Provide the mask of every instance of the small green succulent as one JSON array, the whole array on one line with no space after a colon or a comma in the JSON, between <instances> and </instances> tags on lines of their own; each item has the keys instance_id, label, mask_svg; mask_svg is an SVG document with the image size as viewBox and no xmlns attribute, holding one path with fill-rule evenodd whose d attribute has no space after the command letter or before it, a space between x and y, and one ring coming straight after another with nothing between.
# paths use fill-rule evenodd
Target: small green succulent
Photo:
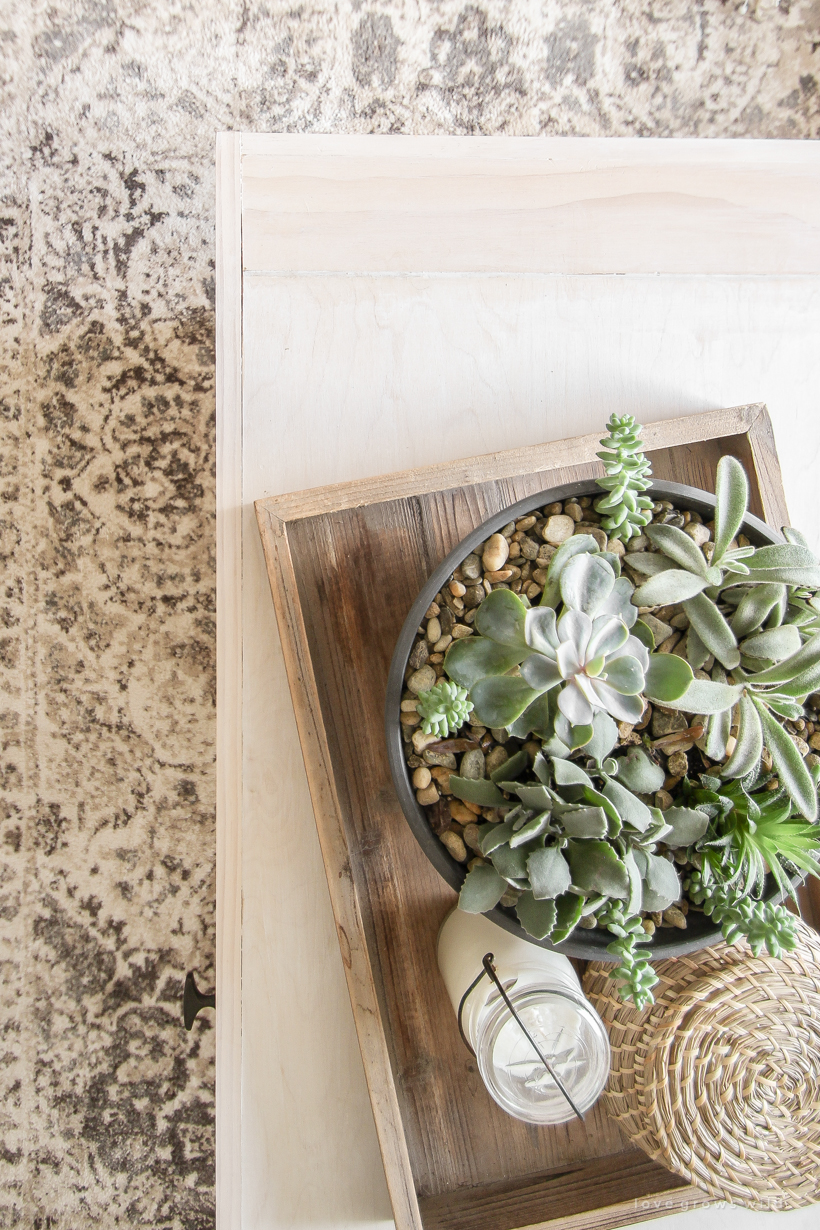
<instances>
[{"instance_id":1,"label":"small green succulent","mask_svg":"<svg viewBox=\"0 0 820 1230\"><path fill-rule=\"evenodd\" d=\"M790 876L799 871L818 877L820 873L820 827L806 822L795 815L795 806L784 789L768 790L769 775L725 782L714 776L703 774L700 785L685 781L682 793L688 804L701 810L709 816L709 829L695 845L703 867L691 880L697 891L719 883L738 889L742 895L755 897L763 890L767 874L771 874L782 894L795 896Z\"/></svg>"},{"instance_id":2,"label":"small green succulent","mask_svg":"<svg viewBox=\"0 0 820 1230\"><path fill-rule=\"evenodd\" d=\"M607 493L595 503L595 509L602 517L601 526L610 538L626 541L640 534L652 517L653 500L643 493L651 486L650 476L651 466L641 450L642 443L639 438L640 426L631 415L612 415L607 425L608 436L600 441L605 451L596 454L604 463L607 476L596 481Z\"/></svg>"},{"instance_id":3,"label":"small green succulent","mask_svg":"<svg viewBox=\"0 0 820 1230\"><path fill-rule=\"evenodd\" d=\"M416 708L422 719L421 727L425 734L434 734L441 738L446 738L449 734L454 733L466 722L474 707L468 696L467 690L455 683L442 679L438 684L426 691L419 694Z\"/></svg>"},{"instance_id":4,"label":"small green succulent","mask_svg":"<svg viewBox=\"0 0 820 1230\"><path fill-rule=\"evenodd\" d=\"M649 942L650 937L643 927L641 919L638 915L627 915L619 902L609 902L597 916L599 922L617 937L607 948L608 953L618 960L618 966L611 974L618 987L620 998L626 1002L632 1001L639 1011L654 1002L653 989L660 980L649 961L649 955L637 946Z\"/></svg>"},{"instance_id":5,"label":"small green succulent","mask_svg":"<svg viewBox=\"0 0 820 1230\"><path fill-rule=\"evenodd\" d=\"M734 945L743 937L747 938L755 956L759 956L765 946L771 957L780 958L783 950L792 951L798 946L794 916L783 906L744 896L743 890L727 885L712 884L706 888L696 873L689 888L690 899L696 904L702 904L705 913L720 925L725 941Z\"/></svg>"}]
</instances>

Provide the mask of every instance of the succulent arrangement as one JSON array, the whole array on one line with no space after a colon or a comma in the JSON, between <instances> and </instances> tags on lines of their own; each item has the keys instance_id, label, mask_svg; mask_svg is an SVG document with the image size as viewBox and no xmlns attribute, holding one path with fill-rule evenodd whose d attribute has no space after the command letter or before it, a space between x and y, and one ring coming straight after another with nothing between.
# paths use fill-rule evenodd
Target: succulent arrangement
<instances>
[{"instance_id":1,"label":"succulent arrangement","mask_svg":"<svg viewBox=\"0 0 820 1230\"><path fill-rule=\"evenodd\" d=\"M820 874L820 826L816 823L820 763L799 732L813 737L820 669L820 564L799 532L784 528L782 544L757 547L741 534L748 507L748 482L741 463L725 455L717 466L715 522L652 500L650 465L640 450L639 427L630 416L612 417L603 444L603 497L540 519L546 547L527 536L539 518L523 518L502 543L502 565L477 573L474 555L464 562L428 623L439 634L432 648L420 641L408 669L408 695L402 704L417 794L452 856L469 865L458 903L469 912L512 907L525 931L536 939L560 943L577 928L607 928L620 994L640 1007L652 1002L651 942L656 925L685 925L690 909L711 916L731 944L746 936L753 949L777 955L796 944L791 913L765 899L774 887L787 896L799 875ZM496 565L498 543L491 539L484 552Z\"/></svg>"}]
</instances>

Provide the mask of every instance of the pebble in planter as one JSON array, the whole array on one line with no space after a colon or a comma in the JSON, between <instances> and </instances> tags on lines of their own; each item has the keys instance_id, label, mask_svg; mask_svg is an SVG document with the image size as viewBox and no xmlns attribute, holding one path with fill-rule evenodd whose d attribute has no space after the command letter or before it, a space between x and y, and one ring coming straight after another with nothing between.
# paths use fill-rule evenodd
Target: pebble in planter
<instances>
[{"instance_id":1,"label":"pebble in planter","mask_svg":"<svg viewBox=\"0 0 820 1230\"><path fill-rule=\"evenodd\" d=\"M738 534L747 511L748 485L741 464L725 456L717 468L715 523L706 527L698 515L646 497L651 479L633 418L611 419L604 453L606 494L598 500L550 506L491 537L481 554L468 557L429 614L426 635L411 652L410 697L402 704L413 746L407 762L419 776L418 797L454 858L469 865L459 904L472 913L509 906L532 937L560 943L577 927L609 929L621 995L641 1006L651 1001L655 978L645 948L657 926L686 927L690 910L702 910L719 922L728 941L745 936L774 955L795 944L792 917L784 907L762 900L768 870L783 893L797 872L818 873L817 785L820 767L800 734L814 736L812 694L820 684L820 565L799 534L787 529L785 544L755 548ZM532 530L557 540L539 546Z\"/></svg>"}]
</instances>

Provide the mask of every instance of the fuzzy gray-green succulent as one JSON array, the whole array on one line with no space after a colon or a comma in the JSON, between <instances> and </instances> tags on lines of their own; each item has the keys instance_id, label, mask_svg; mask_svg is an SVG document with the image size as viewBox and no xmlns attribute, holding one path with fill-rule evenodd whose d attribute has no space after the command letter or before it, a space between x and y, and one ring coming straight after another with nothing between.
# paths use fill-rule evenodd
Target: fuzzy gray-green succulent
<instances>
[{"instance_id":1,"label":"fuzzy gray-green succulent","mask_svg":"<svg viewBox=\"0 0 820 1230\"><path fill-rule=\"evenodd\" d=\"M479 827L479 845L485 862L468 873L461 890L460 906L470 912L482 912L496 905L510 887L519 893L516 909L521 924L532 937L558 943L567 938L583 916L599 911L610 901L620 902L627 915L665 909L681 898L681 885L675 864L655 850L661 840L668 849L688 847L703 836L710 822L707 813L695 807L672 807L663 813L637 796L661 788L665 773L640 747L619 758L609 757L616 735L607 747L603 740L597 750L601 762L590 759L585 769L577 762L539 753L533 766L536 782L518 779L530 762L527 756L501 766L488 781L450 775L449 789L463 801L498 809L504 820Z\"/></svg>"},{"instance_id":2,"label":"fuzzy gray-green succulent","mask_svg":"<svg viewBox=\"0 0 820 1230\"><path fill-rule=\"evenodd\" d=\"M768 747L782 783L803 815L810 820L817 818L817 790L796 747L778 719L801 717L806 697L820 685L820 637L816 593L820 586L820 564L797 532L786 528L784 543L761 547L732 545L748 511L748 483L742 466L731 456L722 457L717 469L714 549L709 561L693 540L677 526L650 525L645 532L657 550L629 556L630 569L649 578L634 592L633 601L641 605L680 604L689 622L685 653L692 668L700 670L711 654L716 660L711 680L694 679L682 696L664 702L671 707L706 718L706 750L714 760L724 760L735 707L737 730L734 752L719 771L726 777L744 777L758 765L764 745Z\"/></svg>"}]
</instances>

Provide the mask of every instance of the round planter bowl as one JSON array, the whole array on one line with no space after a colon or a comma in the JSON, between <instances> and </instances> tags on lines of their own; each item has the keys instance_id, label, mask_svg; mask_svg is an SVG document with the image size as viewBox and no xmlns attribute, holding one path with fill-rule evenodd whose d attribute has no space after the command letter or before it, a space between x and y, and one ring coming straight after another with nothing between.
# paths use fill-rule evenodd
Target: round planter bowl
<instances>
[{"instance_id":1,"label":"round planter bowl","mask_svg":"<svg viewBox=\"0 0 820 1230\"><path fill-rule=\"evenodd\" d=\"M545 490L504 509L480 525L449 553L421 590L408 615L396 645L389 674L386 701L386 740L392 776L404 815L426 856L454 890L459 891L466 873L463 865L456 862L433 832L425 812L416 799L405 757L399 715L406 668L417 630L430 603L458 565L475 548L503 526L547 504L589 494L602 494L593 480L584 480ZM579 959L611 961L606 949L613 937L605 929L577 930L560 945L534 939L523 930L513 910L499 906L488 912L487 917L508 931L538 945ZM653 959L674 957L695 951L722 939L721 931L705 914L689 912L687 930L659 929L646 949ZM666 499L682 510L698 511L706 521L714 519L715 496L687 485L656 481L649 492L657 500ZM744 520L743 531L756 546L781 542L783 538L751 513ZM775 891L767 894L767 900L778 901L782 897Z\"/></svg>"}]
</instances>

